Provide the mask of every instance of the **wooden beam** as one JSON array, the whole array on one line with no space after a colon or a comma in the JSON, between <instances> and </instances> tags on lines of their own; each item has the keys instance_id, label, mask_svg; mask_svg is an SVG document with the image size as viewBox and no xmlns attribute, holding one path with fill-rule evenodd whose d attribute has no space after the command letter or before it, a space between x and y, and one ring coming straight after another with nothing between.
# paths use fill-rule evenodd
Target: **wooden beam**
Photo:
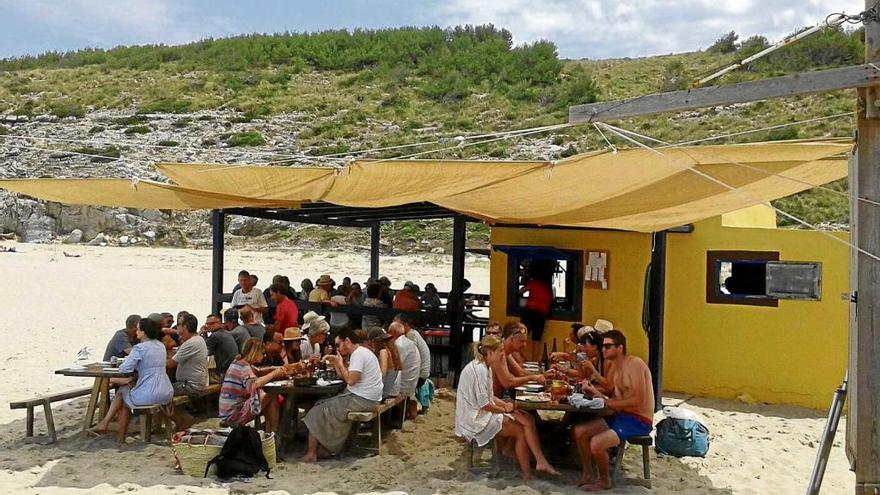
<instances>
[{"instance_id":1,"label":"wooden beam","mask_svg":"<svg viewBox=\"0 0 880 495\"><path fill-rule=\"evenodd\" d=\"M663 362L665 307L665 290L667 247L667 235L666 231L652 233L652 249L650 267L649 289L650 299L646 302L649 306L648 328L649 346L649 367L652 377L655 401L655 411L662 409L663 379Z\"/></svg>"},{"instance_id":2,"label":"wooden beam","mask_svg":"<svg viewBox=\"0 0 880 495\"><path fill-rule=\"evenodd\" d=\"M225 213L221 210L212 210L212 296L211 313L215 313L220 314L223 301L223 284L225 237Z\"/></svg>"},{"instance_id":3,"label":"wooden beam","mask_svg":"<svg viewBox=\"0 0 880 495\"><path fill-rule=\"evenodd\" d=\"M802 95L854 88L863 88L880 85L880 71L868 64L796 74L773 78L734 84L654 94L623 100L588 104L569 107L569 123L583 123L616 120L631 117L756 101L782 97Z\"/></svg>"},{"instance_id":4,"label":"wooden beam","mask_svg":"<svg viewBox=\"0 0 880 495\"><path fill-rule=\"evenodd\" d=\"M378 280L380 276L379 274L380 266L380 231L381 223L377 222L371 225L370 261L370 275L374 280ZM366 292L366 286L362 289Z\"/></svg>"}]
</instances>

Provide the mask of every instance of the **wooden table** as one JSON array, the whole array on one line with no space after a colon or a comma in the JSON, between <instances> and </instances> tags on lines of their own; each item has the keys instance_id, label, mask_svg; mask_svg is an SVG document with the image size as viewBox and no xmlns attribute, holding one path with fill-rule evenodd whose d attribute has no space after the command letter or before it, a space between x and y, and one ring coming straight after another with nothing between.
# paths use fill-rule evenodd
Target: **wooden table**
<instances>
[{"instance_id":1,"label":"wooden table","mask_svg":"<svg viewBox=\"0 0 880 495\"><path fill-rule=\"evenodd\" d=\"M289 432L291 425L296 418L297 406L299 399L304 397L321 398L335 396L345 389L346 385L344 382L327 386L307 385L295 385L292 381L288 381L286 385L280 385L271 383L264 386L264 390L268 393L274 393L284 396L285 400L281 411L276 439L276 451L278 456L283 457L287 437L296 432Z\"/></svg>"},{"instance_id":2,"label":"wooden table","mask_svg":"<svg viewBox=\"0 0 880 495\"><path fill-rule=\"evenodd\" d=\"M87 377L94 378L94 384L90 396L90 401L88 405L83 423L83 431L85 431L93 425L96 406L99 410L99 419L103 419L106 415L109 408L109 403L110 380L113 378L119 378L132 377L134 373L124 373L119 371L118 367L112 368L94 363L85 366L85 368L68 368L56 370L55 374L74 377Z\"/></svg>"}]
</instances>

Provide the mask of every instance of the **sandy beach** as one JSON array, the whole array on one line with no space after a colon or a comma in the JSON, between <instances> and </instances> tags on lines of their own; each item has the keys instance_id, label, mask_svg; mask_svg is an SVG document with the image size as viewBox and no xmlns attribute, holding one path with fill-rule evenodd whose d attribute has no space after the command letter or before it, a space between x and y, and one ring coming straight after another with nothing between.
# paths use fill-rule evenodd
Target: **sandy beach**
<instances>
[{"instance_id":1,"label":"sandy beach","mask_svg":"<svg viewBox=\"0 0 880 495\"><path fill-rule=\"evenodd\" d=\"M80 434L85 398L52 405L60 441L51 447L24 443L25 411L0 407L0 493L47 494L116 494L337 493L477 494L490 493L531 494L578 493L569 481L576 473L567 470L562 479L521 482L512 465L496 480L466 471L463 446L453 436L454 395L442 390L428 415L407 424L403 431L389 433L383 456L351 455L313 465L296 462L302 446L295 448L269 479L258 478L249 483L220 484L217 480L188 477L174 470L170 447L132 440L119 450L113 440L85 438ZM87 381L55 375L54 370L74 364L78 350L88 347L99 360L112 333L121 327L127 314L189 310L202 320L210 308L210 250L120 248L2 243L19 251L0 254L0 272L6 277L0 293L9 304L0 332L6 344L0 347L0 395L5 402L91 384ZM704 417L711 433L711 451L705 459L678 459L651 453L654 490L625 486L610 493L761 494L800 494L805 490L827 412L823 411L669 395L663 401L672 405L681 402ZM240 268L259 274L262 288L276 272L288 275L293 283L327 273L338 280L347 275L362 283L370 268L366 253L229 251L226 257L226 288L230 291ZM451 259L440 254L383 257L380 271L398 286L408 279L421 285L433 281L441 291L448 290ZM823 486L822 494L852 493L854 480L843 450L844 429L841 421ZM488 259L468 258L466 275L476 292L488 291ZM625 469L632 477L641 472L640 457L634 449L627 453ZM37 413L36 432L45 431L42 413Z\"/></svg>"}]
</instances>

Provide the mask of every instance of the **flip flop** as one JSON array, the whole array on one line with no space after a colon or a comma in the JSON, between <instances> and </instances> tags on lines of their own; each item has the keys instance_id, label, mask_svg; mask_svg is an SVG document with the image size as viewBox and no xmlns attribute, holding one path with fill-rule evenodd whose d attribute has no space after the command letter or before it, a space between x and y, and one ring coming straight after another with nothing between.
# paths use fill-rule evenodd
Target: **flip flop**
<instances>
[{"instance_id":1,"label":"flip flop","mask_svg":"<svg viewBox=\"0 0 880 495\"><path fill-rule=\"evenodd\" d=\"M85 432L88 436L90 436L94 438L100 439L104 438L104 435L100 432L90 429L86 429Z\"/></svg>"}]
</instances>

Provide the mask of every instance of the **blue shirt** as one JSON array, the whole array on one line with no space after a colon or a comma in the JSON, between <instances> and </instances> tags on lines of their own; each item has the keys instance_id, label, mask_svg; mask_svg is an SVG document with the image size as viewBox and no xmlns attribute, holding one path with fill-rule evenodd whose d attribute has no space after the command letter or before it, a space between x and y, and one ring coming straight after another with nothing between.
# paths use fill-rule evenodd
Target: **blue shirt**
<instances>
[{"instance_id":1,"label":"blue shirt","mask_svg":"<svg viewBox=\"0 0 880 495\"><path fill-rule=\"evenodd\" d=\"M164 345L157 340L148 339L134 346L130 354L119 367L120 371L125 373L138 372L137 384L128 393L123 395L126 404L130 407L170 403L173 397L173 388L166 371L166 350Z\"/></svg>"}]
</instances>

